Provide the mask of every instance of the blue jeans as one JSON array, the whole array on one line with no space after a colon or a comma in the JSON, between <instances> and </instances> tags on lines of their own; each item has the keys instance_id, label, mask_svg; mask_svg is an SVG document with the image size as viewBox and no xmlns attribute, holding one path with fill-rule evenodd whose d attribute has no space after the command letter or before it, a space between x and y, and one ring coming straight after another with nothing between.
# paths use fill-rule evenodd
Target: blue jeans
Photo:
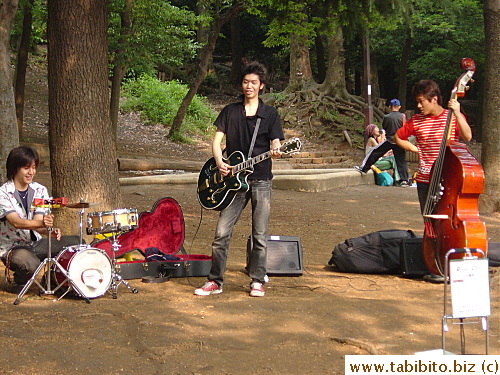
<instances>
[{"instance_id":1,"label":"blue jeans","mask_svg":"<svg viewBox=\"0 0 500 375\"><path fill-rule=\"evenodd\" d=\"M251 199L252 213L252 248L250 254L248 268L249 275L251 280L265 284L264 280L266 273L268 224L270 211L270 203L272 183L270 180L249 180L250 189L246 192L241 191L237 193L232 203L221 212L219 217L212 246L212 264L210 273L208 277L209 281L214 281L221 286L223 285L229 244L233 231L235 225L239 219L243 210Z\"/></svg>"}]
</instances>

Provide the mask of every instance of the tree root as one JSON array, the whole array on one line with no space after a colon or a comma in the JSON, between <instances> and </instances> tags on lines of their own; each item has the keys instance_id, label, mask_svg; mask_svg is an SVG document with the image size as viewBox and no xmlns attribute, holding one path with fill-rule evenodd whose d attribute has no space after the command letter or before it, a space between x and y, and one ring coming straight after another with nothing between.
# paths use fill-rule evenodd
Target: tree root
<instances>
[{"instance_id":1,"label":"tree root","mask_svg":"<svg viewBox=\"0 0 500 375\"><path fill-rule=\"evenodd\" d=\"M332 340L340 343L354 346L366 351L367 352L372 355L378 355L380 354L378 350L371 344L360 341L355 339L349 338L331 337Z\"/></svg>"}]
</instances>

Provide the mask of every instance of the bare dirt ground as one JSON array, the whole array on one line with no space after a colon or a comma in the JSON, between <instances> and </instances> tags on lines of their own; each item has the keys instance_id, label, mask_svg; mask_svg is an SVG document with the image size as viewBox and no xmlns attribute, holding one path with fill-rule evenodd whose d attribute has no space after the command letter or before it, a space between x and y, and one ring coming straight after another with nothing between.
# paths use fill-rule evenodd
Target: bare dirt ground
<instances>
[{"instance_id":1,"label":"bare dirt ground","mask_svg":"<svg viewBox=\"0 0 500 375\"><path fill-rule=\"evenodd\" d=\"M393 275L369 275L337 273L327 266L334 246L345 239L384 229L411 229L421 235L423 229L415 188L359 186L317 193L274 190L269 234L299 236L303 247L304 275L296 277L277 276L270 279L264 298L251 298L248 294L248 278L245 273L246 240L251 230L248 208L235 230L230 249L224 292L220 295L205 297L193 296L193 290L204 283L205 278L176 278L161 284L146 284L134 279L129 282L140 291L135 295L122 285L115 300L108 293L86 304L81 298L67 297L54 303L53 296L39 296L34 285L19 305L12 305L17 296L10 292L5 280L0 279L0 374L46 375L59 374L332 374L344 374L344 356L354 354L411 354L441 347L441 319L443 312L443 286ZM185 247L188 252L208 255L217 217L215 212L201 210L196 198L195 185L142 185L122 187L123 200L130 207L143 211L149 210L158 199L169 196L177 200L183 211L185 222ZM492 267L490 273L492 314L489 320L490 354L500 354L500 297L500 273ZM483 354L484 350L484 334L475 323L465 328L467 352ZM500 242L500 215L481 216L486 223L490 240ZM182 149L183 155L174 152L165 156L190 159L207 158L206 149L202 146ZM447 336L447 349L460 354L459 328L453 326ZM46 167L41 167L37 180L50 186L50 177ZM146 146L135 143L125 147L135 150ZM338 343L337 338L351 339L347 344Z\"/></svg>"}]
</instances>

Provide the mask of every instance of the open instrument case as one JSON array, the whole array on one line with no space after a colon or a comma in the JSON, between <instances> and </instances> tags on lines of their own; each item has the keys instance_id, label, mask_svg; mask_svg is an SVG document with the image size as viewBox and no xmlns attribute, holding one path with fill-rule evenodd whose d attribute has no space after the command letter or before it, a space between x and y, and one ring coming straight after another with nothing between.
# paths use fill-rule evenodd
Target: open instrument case
<instances>
[{"instance_id":1,"label":"open instrument case","mask_svg":"<svg viewBox=\"0 0 500 375\"><path fill-rule=\"evenodd\" d=\"M118 236L117 240L119 247L114 255L117 258L135 250L139 251L145 259L128 261L118 261L119 273L123 279L137 279L145 276L166 277L209 276L212 260L211 256L196 254L187 254L183 247L185 236L185 225L182 211L179 204L175 199L167 197L158 200L153 206L151 211L140 213L137 227ZM113 237L92 244L92 246L103 250L110 256L114 256L112 245ZM158 248L160 255L153 258L165 258L169 260L161 260L147 261L146 256L147 248Z\"/></svg>"}]
</instances>

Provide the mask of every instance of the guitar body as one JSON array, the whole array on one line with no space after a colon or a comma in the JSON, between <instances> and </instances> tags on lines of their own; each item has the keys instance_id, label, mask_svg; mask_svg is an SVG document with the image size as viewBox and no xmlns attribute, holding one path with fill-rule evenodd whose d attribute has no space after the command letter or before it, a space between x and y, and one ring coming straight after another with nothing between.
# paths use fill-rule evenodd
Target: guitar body
<instances>
[{"instance_id":1,"label":"guitar body","mask_svg":"<svg viewBox=\"0 0 500 375\"><path fill-rule=\"evenodd\" d=\"M478 199L484 188L484 172L479 162L469 152L465 144L457 142L449 142L446 148L440 182L442 194L434 209L433 214L440 215L446 215L448 219L431 219L429 222L433 228L426 226L424 231L423 252L424 261L429 271L435 274L444 274L445 255L450 249L459 248L481 249L486 255L487 247L486 225L479 219ZM450 259L462 256L458 254L451 254Z\"/></svg>"},{"instance_id":2,"label":"guitar body","mask_svg":"<svg viewBox=\"0 0 500 375\"><path fill-rule=\"evenodd\" d=\"M219 172L214 158L212 157L205 163L200 172L198 180L198 199L200 203L204 208L220 211L227 207L233 200L236 194L240 190L248 191L249 187L247 180L248 176L253 170L242 170L241 172L223 177ZM232 166L239 164L245 161L244 155L239 151L235 151L224 161L228 164Z\"/></svg>"},{"instance_id":3,"label":"guitar body","mask_svg":"<svg viewBox=\"0 0 500 375\"><path fill-rule=\"evenodd\" d=\"M261 162L272 156L270 150L247 160L241 151L234 151L224 162L232 166L231 173L223 177L219 172L214 157L210 158L204 165L199 174L197 191L198 199L203 208L220 211L227 207L234 199L237 192L241 190L245 192L249 190L248 177L253 171L253 165ZM302 146L301 141L297 138L293 138L281 145L280 150L281 154L290 154L298 152Z\"/></svg>"}]
</instances>

